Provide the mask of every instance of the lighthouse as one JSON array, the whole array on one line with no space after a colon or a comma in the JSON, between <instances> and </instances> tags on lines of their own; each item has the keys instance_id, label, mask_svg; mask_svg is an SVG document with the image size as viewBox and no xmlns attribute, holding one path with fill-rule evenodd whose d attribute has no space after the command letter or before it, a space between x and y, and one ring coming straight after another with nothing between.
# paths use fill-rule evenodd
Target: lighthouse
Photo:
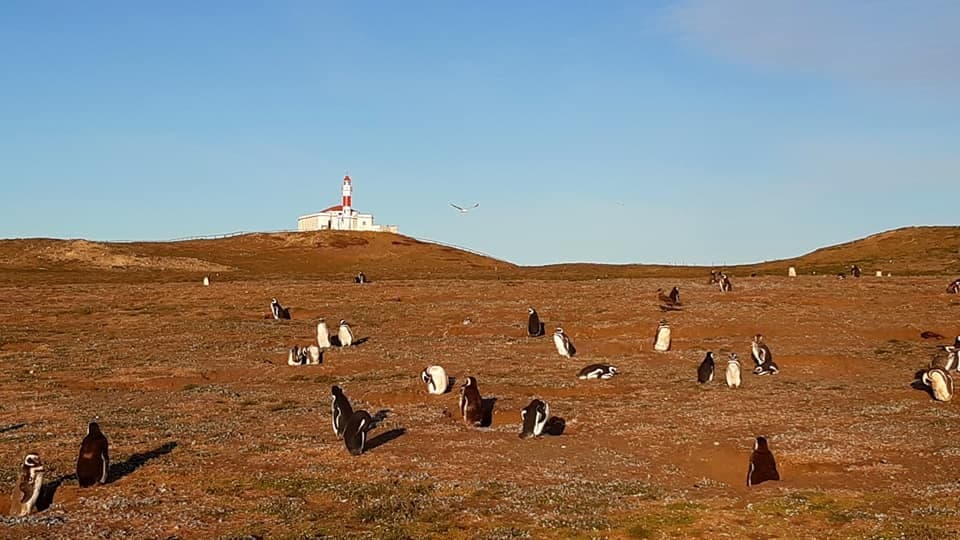
<instances>
[{"instance_id":1,"label":"lighthouse","mask_svg":"<svg viewBox=\"0 0 960 540\"><path fill-rule=\"evenodd\" d=\"M341 191L341 204L327 208L321 212L300 216L297 221L297 230L302 231L329 230L343 230L381 232L398 232L398 228L394 225L374 225L374 215L366 213L360 213L352 207L352 197L353 189L352 180L349 175L345 175L342 180Z\"/></svg>"}]
</instances>

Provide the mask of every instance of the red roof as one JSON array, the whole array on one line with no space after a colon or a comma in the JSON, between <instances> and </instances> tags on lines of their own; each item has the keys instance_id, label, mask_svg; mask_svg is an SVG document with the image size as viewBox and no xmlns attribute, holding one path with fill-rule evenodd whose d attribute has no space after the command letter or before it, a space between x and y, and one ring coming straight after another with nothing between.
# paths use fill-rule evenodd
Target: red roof
<instances>
[{"instance_id":1,"label":"red roof","mask_svg":"<svg viewBox=\"0 0 960 540\"><path fill-rule=\"evenodd\" d=\"M335 205L321 211L321 213L342 211L343 207L342 205Z\"/></svg>"}]
</instances>

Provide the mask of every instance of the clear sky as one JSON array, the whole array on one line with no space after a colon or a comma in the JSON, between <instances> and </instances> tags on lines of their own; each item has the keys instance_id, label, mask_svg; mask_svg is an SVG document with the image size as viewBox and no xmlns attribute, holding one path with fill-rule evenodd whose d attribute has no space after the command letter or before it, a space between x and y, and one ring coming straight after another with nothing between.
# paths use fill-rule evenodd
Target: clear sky
<instances>
[{"instance_id":1,"label":"clear sky","mask_svg":"<svg viewBox=\"0 0 960 540\"><path fill-rule=\"evenodd\" d=\"M807 0L555 1L393 1L165 0L160 2L3 0L0 8L0 237L48 236L99 239L163 239L233 231L295 229L297 217L339 202L340 181L347 170L355 181L354 206L414 236L460 245L523 264L575 261L728 264L789 256L907 224L956 224L960 216L960 2L953 0ZM477 211L461 216L447 205L481 203Z\"/></svg>"}]
</instances>

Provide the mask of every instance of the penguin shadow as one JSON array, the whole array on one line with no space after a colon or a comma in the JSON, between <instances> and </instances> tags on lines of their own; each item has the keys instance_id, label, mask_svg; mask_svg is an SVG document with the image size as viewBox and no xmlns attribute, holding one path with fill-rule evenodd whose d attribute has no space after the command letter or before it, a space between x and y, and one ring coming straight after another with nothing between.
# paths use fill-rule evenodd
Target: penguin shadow
<instances>
[{"instance_id":1,"label":"penguin shadow","mask_svg":"<svg viewBox=\"0 0 960 540\"><path fill-rule=\"evenodd\" d=\"M492 425L494 409L497 401L495 397L481 398L481 405L482 417L480 427L489 427Z\"/></svg>"},{"instance_id":2,"label":"penguin shadow","mask_svg":"<svg viewBox=\"0 0 960 540\"><path fill-rule=\"evenodd\" d=\"M676 306L660 305L659 307L662 312L682 311L684 310L680 307Z\"/></svg>"},{"instance_id":3,"label":"penguin shadow","mask_svg":"<svg viewBox=\"0 0 960 540\"><path fill-rule=\"evenodd\" d=\"M173 451L178 445L178 441L170 441L154 449L147 452L134 454L124 461L117 463L111 463L109 469L108 474L107 483L111 483L121 479L131 474L152 460L163 456Z\"/></svg>"},{"instance_id":4,"label":"penguin shadow","mask_svg":"<svg viewBox=\"0 0 960 540\"><path fill-rule=\"evenodd\" d=\"M20 429L26 426L26 424L24 423L20 423L16 424L11 424L11 425L0 428L0 433L4 433Z\"/></svg>"},{"instance_id":5,"label":"penguin shadow","mask_svg":"<svg viewBox=\"0 0 960 540\"><path fill-rule=\"evenodd\" d=\"M569 345L569 355L571 358L575 356L577 354L577 350L574 344L571 342Z\"/></svg>"},{"instance_id":6,"label":"penguin shadow","mask_svg":"<svg viewBox=\"0 0 960 540\"><path fill-rule=\"evenodd\" d=\"M42 485L35 505L38 512L46 511L53 503L56 492L62 484L68 481L77 480L77 475L74 473L61 476L52 481Z\"/></svg>"},{"instance_id":7,"label":"penguin shadow","mask_svg":"<svg viewBox=\"0 0 960 540\"><path fill-rule=\"evenodd\" d=\"M404 428L397 428L381 433L367 441L365 445L365 451L369 451L388 443L404 435L408 431Z\"/></svg>"},{"instance_id":8,"label":"penguin shadow","mask_svg":"<svg viewBox=\"0 0 960 540\"><path fill-rule=\"evenodd\" d=\"M372 421L369 429L374 429L388 417L391 412L389 409L383 409L378 411L371 416Z\"/></svg>"},{"instance_id":9,"label":"penguin shadow","mask_svg":"<svg viewBox=\"0 0 960 540\"><path fill-rule=\"evenodd\" d=\"M329 337L330 341L331 347L341 347L342 345L338 335L333 335ZM362 345L369 341L370 337L363 337L353 341L350 347L354 347Z\"/></svg>"},{"instance_id":10,"label":"penguin shadow","mask_svg":"<svg viewBox=\"0 0 960 540\"><path fill-rule=\"evenodd\" d=\"M928 385L923 384L922 379L923 374L928 370L925 369L920 369L915 373L915 377L910 385L913 389L925 392L931 399L935 399L932 389Z\"/></svg>"},{"instance_id":11,"label":"penguin shadow","mask_svg":"<svg viewBox=\"0 0 960 540\"><path fill-rule=\"evenodd\" d=\"M546 423L543 430L543 433L551 436L558 436L563 435L566 425L565 419L557 416L552 416Z\"/></svg>"},{"instance_id":12,"label":"penguin shadow","mask_svg":"<svg viewBox=\"0 0 960 540\"><path fill-rule=\"evenodd\" d=\"M457 378L453 376L448 376L448 382L447 387L444 392L444 394L449 393L454 390L457 380Z\"/></svg>"}]
</instances>

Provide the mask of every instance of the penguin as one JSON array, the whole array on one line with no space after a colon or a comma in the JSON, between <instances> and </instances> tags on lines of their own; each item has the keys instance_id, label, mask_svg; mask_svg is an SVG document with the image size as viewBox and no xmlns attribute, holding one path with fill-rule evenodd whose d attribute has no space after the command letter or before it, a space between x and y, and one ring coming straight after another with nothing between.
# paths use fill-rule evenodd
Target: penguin
<instances>
[{"instance_id":1,"label":"penguin","mask_svg":"<svg viewBox=\"0 0 960 540\"><path fill-rule=\"evenodd\" d=\"M318 365L322 363L322 352L319 346L312 344L301 349L302 354L304 354L304 363L308 365Z\"/></svg>"},{"instance_id":2,"label":"penguin","mask_svg":"<svg viewBox=\"0 0 960 540\"><path fill-rule=\"evenodd\" d=\"M710 274L710 278L708 282L708 285L712 285L718 283L719 281L719 275L717 271L715 270L711 270Z\"/></svg>"},{"instance_id":3,"label":"penguin","mask_svg":"<svg viewBox=\"0 0 960 540\"><path fill-rule=\"evenodd\" d=\"M952 379L948 372L942 369L934 368L929 370L922 375L922 383L931 388L934 399L938 401L950 401L954 393L954 388Z\"/></svg>"},{"instance_id":4,"label":"penguin","mask_svg":"<svg viewBox=\"0 0 960 540\"><path fill-rule=\"evenodd\" d=\"M669 295L663 293L663 289L657 289L657 293L659 302L664 305L669 306L675 306L679 305L679 289L675 286L671 291Z\"/></svg>"},{"instance_id":5,"label":"penguin","mask_svg":"<svg viewBox=\"0 0 960 540\"><path fill-rule=\"evenodd\" d=\"M674 286L670 292L669 297L672 303L676 305L680 305L680 292L678 286Z\"/></svg>"},{"instance_id":6,"label":"penguin","mask_svg":"<svg viewBox=\"0 0 960 540\"><path fill-rule=\"evenodd\" d=\"M730 280L726 274L721 274L719 284L720 291L724 293L732 291L732 284Z\"/></svg>"},{"instance_id":7,"label":"penguin","mask_svg":"<svg viewBox=\"0 0 960 540\"><path fill-rule=\"evenodd\" d=\"M308 360L308 353L306 349L295 345L288 351L288 365L293 366L299 366L307 364Z\"/></svg>"},{"instance_id":8,"label":"penguin","mask_svg":"<svg viewBox=\"0 0 960 540\"><path fill-rule=\"evenodd\" d=\"M605 364L591 364L581 369L578 374L578 379L610 379L618 373L618 369L613 366Z\"/></svg>"},{"instance_id":9,"label":"penguin","mask_svg":"<svg viewBox=\"0 0 960 540\"><path fill-rule=\"evenodd\" d=\"M761 436L756 438L754 449L751 455L747 478L747 486L753 486L768 480L780 481L775 459L769 448L767 439Z\"/></svg>"},{"instance_id":10,"label":"penguin","mask_svg":"<svg viewBox=\"0 0 960 540\"><path fill-rule=\"evenodd\" d=\"M326 324L325 319L321 318L317 325L317 342L319 347L325 349L331 347L329 332Z\"/></svg>"},{"instance_id":11,"label":"penguin","mask_svg":"<svg viewBox=\"0 0 960 540\"><path fill-rule=\"evenodd\" d=\"M340 343L340 347L348 347L352 345L353 339L353 335L351 329L349 325L345 320L341 320L339 324L338 336Z\"/></svg>"},{"instance_id":12,"label":"penguin","mask_svg":"<svg viewBox=\"0 0 960 540\"><path fill-rule=\"evenodd\" d=\"M544 335L544 325L540 320L537 312L532 306L527 309L529 313L527 331L529 337L539 337Z\"/></svg>"},{"instance_id":13,"label":"penguin","mask_svg":"<svg viewBox=\"0 0 960 540\"><path fill-rule=\"evenodd\" d=\"M569 337L561 327L557 327L553 337L556 348L558 352L561 356L569 358L575 355L576 349Z\"/></svg>"},{"instance_id":14,"label":"penguin","mask_svg":"<svg viewBox=\"0 0 960 540\"><path fill-rule=\"evenodd\" d=\"M477 427L481 425L483 419L482 400L475 377L469 376L462 386L459 403L460 408L463 419L466 424Z\"/></svg>"},{"instance_id":15,"label":"penguin","mask_svg":"<svg viewBox=\"0 0 960 540\"><path fill-rule=\"evenodd\" d=\"M362 284L367 283L367 279L364 273L362 271L357 274L354 280L356 284Z\"/></svg>"},{"instance_id":16,"label":"penguin","mask_svg":"<svg viewBox=\"0 0 960 540\"><path fill-rule=\"evenodd\" d=\"M850 273L854 278L860 278L862 273L860 267L855 264L851 266Z\"/></svg>"},{"instance_id":17,"label":"penguin","mask_svg":"<svg viewBox=\"0 0 960 540\"><path fill-rule=\"evenodd\" d=\"M705 357L698 368L698 384L704 384L713 380L715 369L715 363L713 351L708 351Z\"/></svg>"},{"instance_id":18,"label":"penguin","mask_svg":"<svg viewBox=\"0 0 960 540\"><path fill-rule=\"evenodd\" d=\"M741 373L740 364L736 353L730 353L726 371L726 381L729 388L738 388L741 384Z\"/></svg>"},{"instance_id":19,"label":"penguin","mask_svg":"<svg viewBox=\"0 0 960 540\"><path fill-rule=\"evenodd\" d=\"M353 413L350 417L346 424L343 435L343 439L346 447L351 455L357 456L363 453L366 440L367 431L372 428L372 416L366 411L361 410Z\"/></svg>"},{"instance_id":20,"label":"penguin","mask_svg":"<svg viewBox=\"0 0 960 540\"><path fill-rule=\"evenodd\" d=\"M763 341L764 337L760 334L756 334L752 340L751 347L752 358L755 364L754 374L764 375L779 372L775 363L773 363L773 357L769 348Z\"/></svg>"},{"instance_id":21,"label":"penguin","mask_svg":"<svg viewBox=\"0 0 960 540\"><path fill-rule=\"evenodd\" d=\"M287 320L291 319L289 309L282 306L276 298L272 298L271 307L271 312L275 320Z\"/></svg>"},{"instance_id":22,"label":"penguin","mask_svg":"<svg viewBox=\"0 0 960 540\"><path fill-rule=\"evenodd\" d=\"M540 436L541 435L549 417L549 407L547 403L538 399L533 399L521 412L522 428L519 437L523 439Z\"/></svg>"},{"instance_id":23,"label":"penguin","mask_svg":"<svg viewBox=\"0 0 960 540\"><path fill-rule=\"evenodd\" d=\"M960 279L957 279L949 285L946 291L949 294L960 294Z\"/></svg>"},{"instance_id":24,"label":"penguin","mask_svg":"<svg viewBox=\"0 0 960 540\"><path fill-rule=\"evenodd\" d=\"M208 286L210 285L210 281L209 276L204 276L203 281L204 282L202 282L204 286Z\"/></svg>"},{"instance_id":25,"label":"penguin","mask_svg":"<svg viewBox=\"0 0 960 540\"><path fill-rule=\"evenodd\" d=\"M347 422L353 414L353 410L348 399L339 386L335 385L331 389L332 401L332 422L333 430L338 439L342 439Z\"/></svg>"},{"instance_id":26,"label":"penguin","mask_svg":"<svg viewBox=\"0 0 960 540\"><path fill-rule=\"evenodd\" d=\"M840 280L844 280L846 276L844 275L846 274L842 273L843 272L837 274L837 279Z\"/></svg>"},{"instance_id":27,"label":"penguin","mask_svg":"<svg viewBox=\"0 0 960 540\"><path fill-rule=\"evenodd\" d=\"M87 434L81 443L76 469L76 475L81 488L90 487L97 483L106 484L109 468L108 441L97 422L90 422Z\"/></svg>"},{"instance_id":28,"label":"penguin","mask_svg":"<svg viewBox=\"0 0 960 540\"><path fill-rule=\"evenodd\" d=\"M654 340L654 350L660 352L665 352L671 349L671 330L669 325L666 320L661 320L657 329Z\"/></svg>"},{"instance_id":29,"label":"penguin","mask_svg":"<svg viewBox=\"0 0 960 540\"><path fill-rule=\"evenodd\" d=\"M31 513L34 509L42 487L44 468L39 455L32 453L26 455L20 469L16 485L11 496L10 514L14 516L25 516Z\"/></svg>"},{"instance_id":30,"label":"penguin","mask_svg":"<svg viewBox=\"0 0 960 540\"><path fill-rule=\"evenodd\" d=\"M428 393L437 395L446 393L449 385L449 379L443 367L434 365L427 367L422 371L421 376L422 381L427 385Z\"/></svg>"}]
</instances>

